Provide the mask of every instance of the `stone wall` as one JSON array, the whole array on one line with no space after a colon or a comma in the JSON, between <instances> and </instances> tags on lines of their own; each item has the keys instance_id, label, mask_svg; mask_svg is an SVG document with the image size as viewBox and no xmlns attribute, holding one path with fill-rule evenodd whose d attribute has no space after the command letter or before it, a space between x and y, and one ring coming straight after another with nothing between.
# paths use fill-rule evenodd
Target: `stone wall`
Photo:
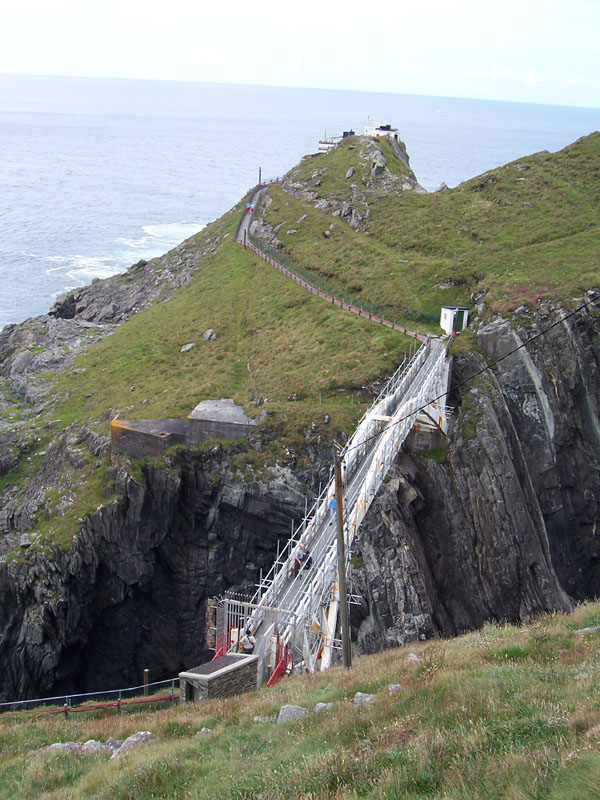
<instances>
[{"instance_id":1,"label":"stone wall","mask_svg":"<svg viewBox=\"0 0 600 800\"><path fill-rule=\"evenodd\" d=\"M158 456L164 454L167 448L173 445L186 442L186 420L180 419L165 419L163 420L156 420L125 422L120 420L111 420L111 449L114 454L125 454L140 458L147 456Z\"/></svg>"},{"instance_id":2,"label":"stone wall","mask_svg":"<svg viewBox=\"0 0 600 800\"><path fill-rule=\"evenodd\" d=\"M227 421L193 419L186 420L186 444L196 444L210 438L234 440L238 439L247 438L253 433L256 433L256 424L244 424Z\"/></svg>"},{"instance_id":3,"label":"stone wall","mask_svg":"<svg viewBox=\"0 0 600 800\"><path fill-rule=\"evenodd\" d=\"M244 693L257 688L257 673L259 657L257 655L229 654L216 660L179 674L181 697L181 701L196 702L217 698L221 698Z\"/></svg>"}]
</instances>

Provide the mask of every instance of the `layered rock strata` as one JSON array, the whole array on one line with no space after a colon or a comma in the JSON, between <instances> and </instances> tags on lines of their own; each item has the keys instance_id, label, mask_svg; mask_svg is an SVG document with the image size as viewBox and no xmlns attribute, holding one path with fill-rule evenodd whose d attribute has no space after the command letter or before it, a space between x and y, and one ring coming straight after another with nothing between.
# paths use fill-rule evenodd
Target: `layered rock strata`
<instances>
[{"instance_id":1,"label":"layered rock strata","mask_svg":"<svg viewBox=\"0 0 600 800\"><path fill-rule=\"evenodd\" d=\"M598 522L600 518L600 383L599 379L600 333L595 309L588 308L561 322L566 312L557 308L511 321L499 319L480 329L478 340L486 355L455 358L453 377L457 414L446 450L398 457L389 482L377 497L360 532L360 554L364 566L354 574L363 595L362 615L354 614L360 648L367 652L437 634L451 635L477 627L487 621L520 621L544 611L568 608L575 601L600 594ZM466 378L503 355L495 368L462 385ZM557 321L557 325L528 346L506 354Z\"/></svg>"}]
</instances>

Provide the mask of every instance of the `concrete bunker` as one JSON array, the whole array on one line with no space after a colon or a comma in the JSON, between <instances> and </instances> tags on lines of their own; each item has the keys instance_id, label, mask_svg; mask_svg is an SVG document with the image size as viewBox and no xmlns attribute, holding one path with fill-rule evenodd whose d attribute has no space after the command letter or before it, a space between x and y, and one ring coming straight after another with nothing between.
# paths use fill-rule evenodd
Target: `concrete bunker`
<instances>
[{"instance_id":1,"label":"concrete bunker","mask_svg":"<svg viewBox=\"0 0 600 800\"><path fill-rule=\"evenodd\" d=\"M246 415L244 409L234 403L232 399L205 400L196 406L187 418L169 418L146 420L121 420L117 418L111 421L111 448L113 453L130 455L137 457L162 455L169 447L178 444L192 446L211 438L233 440L247 438L257 429L256 422Z\"/></svg>"}]
</instances>

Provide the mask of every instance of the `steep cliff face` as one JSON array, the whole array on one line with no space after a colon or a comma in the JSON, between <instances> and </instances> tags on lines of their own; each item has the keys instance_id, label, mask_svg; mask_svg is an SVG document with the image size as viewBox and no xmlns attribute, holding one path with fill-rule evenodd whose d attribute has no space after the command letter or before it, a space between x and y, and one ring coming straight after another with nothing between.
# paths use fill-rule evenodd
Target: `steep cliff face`
<instances>
[{"instance_id":1,"label":"steep cliff face","mask_svg":"<svg viewBox=\"0 0 600 800\"><path fill-rule=\"evenodd\" d=\"M459 356L454 361L452 397L459 410L444 453L401 455L362 528L359 548L365 567L355 575L364 597L361 620L356 618L361 650L370 651L435 634L451 635L480 625L487 620L520 620L546 610L567 608L575 600L596 596L600 591L598 520L600 516L600 464L598 360L600 356L598 313L590 307L561 322L566 312L553 308L510 321L500 319L482 328L477 338L486 356ZM463 381L487 363L502 358L495 367L462 386ZM554 326L528 346L506 354L556 322Z\"/></svg>"},{"instance_id":2,"label":"steep cliff face","mask_svg":"<svg viewBox=\"0 0 600 800\"><path fill-rule=\"evenodd\" d=\"M0 696L2 700L139 684L145 667L155 679L206 659L206 600L233 586L253 591L260 570L270 568L278 540L288 539L292 520L300 519L305 509L297 480L287 472L274 470L268 483L236 481L226 469L231 455L217 447L212 453L177 459L169 469L145 469L143 480L136 480L121 466L108 472L117 497L87 518L72 550L33 554L0 564Z\"/></svg>"},{"instance_id":3,"label":"steep cliff face","mask_svg":"<svg viewBox=\"0 0 600 800\"><path fill-rule=\"evenodd\" d=\"M136 264L127 273L69 293L46 315L0 331L0 699L11 699L137 683L144 667L155 677L189 666L206 656L205 601L228 587L252 587L304 510L304 495L328 474L331 438L350 434L337 392L368 398L383 354L380 332L339 327L278 285L250 297L249 286L261 286L260 269L230 245L241 206L160 259ZM477 309L481 318L526 301L537 308L479 325L478 352L455 356L450 404L457 408L447 447L437 453L401 454L362 527L354 572L355 588L364 599L353 615L360 650L369 651L421 637L452 634L498 619L517 620L599 594L600 351L598 311L592 306L571 316L540 301L540 297L564 297L596 282L598 138L596 134L556 155L541 154L491 172L449 192L423 197L404 150L382 141L348 140L328 155L307 158L278 185L271 186L254 231L340 290L420 319L441 302L464 302L470 291L488 304ZM261 481L242 478L233 466L233 450L180 454L140 473L109 457L106 424L112 417L137 418L157 396L177 395L183 377L194 400L217 397L225 384L249 406L272 396L278 428L262 424L260 441L249 443L247 464L260 452ZM222 351L195 346L220 307ZM285 384L295 368L312 387L313 402ZM259 389L249 355L262 342L259 363L272 390ZM352 379L337 363L343 350L357 359ZM140 364L139 378L161 376L140 389L130 372ZM464 384L487 363L502 358L495 368ZM120 345L99 361L98 351L117 340ZM182 355L191 343L198 360L189 364ZM66 375L58 393L52 372ZM303 473L291 471L298 463L313 465ZM91 357L83 366L73 360L85 352ZM266 452L276 436L282 447ZM369 358L358 359L359 341ZM545 330L525 348L515 348ZM313 327L298 325L308 315Z\"/></svg>"},{"instance_id":4,"label":"steep cliff face","mask_svg":"<svg viewBox=\"0 0 600 800\"><path fill-rule=\"evenodd\" d=\"M600 383L599 379L600 341L597 312L590 308L562 322L565 312L559 309L493 321L478 332L482 354L455 355L450 403L457 406L447 448L440 451L400 455L361 529L353 587L364 599L353 615L359 651L370 652L423 637L457 634L492 620L521 620L542 611L568 608L573 601L600 594L598 523L600 512ZM317 484L317 474L294 475L290 470L273 469L268 482L246 482L235 478L230 466L233 452L217 447L212 452L178 454L162 469L148 467L136 479L116 460L105 479L110 500L86 519L72 550L41 553L22 548L23 558L0 563L0 696L5 699L135 684L146 667L154 677L174 673L206 657L206 600L231 587L252 588L260 571L270 568L277 542L288 538L292 519L300 519L304 509L301 484ZM50 474L76 474L77 441L101 456L106 444L89 432L72 431L50 452L38 480L5 507L6 548L14 547L40 505ZM466 379L503 355L496 367L465 383ZM548 331L526 347L514 349L547 327ZM69 486L56 484L57 491L68 493Z\"/></svg>"}]
</instances>

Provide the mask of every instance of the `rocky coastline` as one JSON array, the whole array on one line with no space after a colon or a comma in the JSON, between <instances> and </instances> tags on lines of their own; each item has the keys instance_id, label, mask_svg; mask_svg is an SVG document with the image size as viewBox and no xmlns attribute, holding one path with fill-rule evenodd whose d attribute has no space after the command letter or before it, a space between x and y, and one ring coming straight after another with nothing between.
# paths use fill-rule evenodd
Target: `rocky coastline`
<instances>
[{"instance_id":1,"label":"rocky coastline","mask_svg":"<svg viewBox=\"0 0 600 800\"><path fill-rule=\"evenodd\" d=\"M456 635L491 621L521 622L545 611L562 610L600 594L600 329L594 304L569 317L569 310L595 297L593 292L563 304L540 302L535 311L523 307L509 315L492 314L476 296L475 347L454 357L449 403L454 411L448 445L435 452L401 453L362 525L352 570L353 590L363 598L351 611L356 651L366 653L428 637ZM8 478L0 486L0 701L113 688L137 682L146 667L155 679L170 676L207 656L206 611L208 599L230 588L252 591L261 571L269 569L280 541L285 541L330 468L332 442L305 430L308 466L298 467L294 458L251 479L234 468L237 444L220 444L199 452L182 450L138 471L123 455L110 454L109 437L93 422L44 430L48 442L32 479L14 486ZM59 300L49 314L0 330L0 479L10 476L36 449L27 423L52 405L46 373L69 368L75 356L110 335L133 315L188 284L227 235L218 228L152 262L135 264L128 272L77 291ZM66 501L71 477L83 466L82 445L102 476L103 503L81 518L71 546L34 548L36 521ZM369 216L356 198L350 211L339 202L327 210L359 229ZM481 367L533 339L484 373ZM390 178L386 190L406 190L401 181Z\"/></svg>"}]
</instances>

